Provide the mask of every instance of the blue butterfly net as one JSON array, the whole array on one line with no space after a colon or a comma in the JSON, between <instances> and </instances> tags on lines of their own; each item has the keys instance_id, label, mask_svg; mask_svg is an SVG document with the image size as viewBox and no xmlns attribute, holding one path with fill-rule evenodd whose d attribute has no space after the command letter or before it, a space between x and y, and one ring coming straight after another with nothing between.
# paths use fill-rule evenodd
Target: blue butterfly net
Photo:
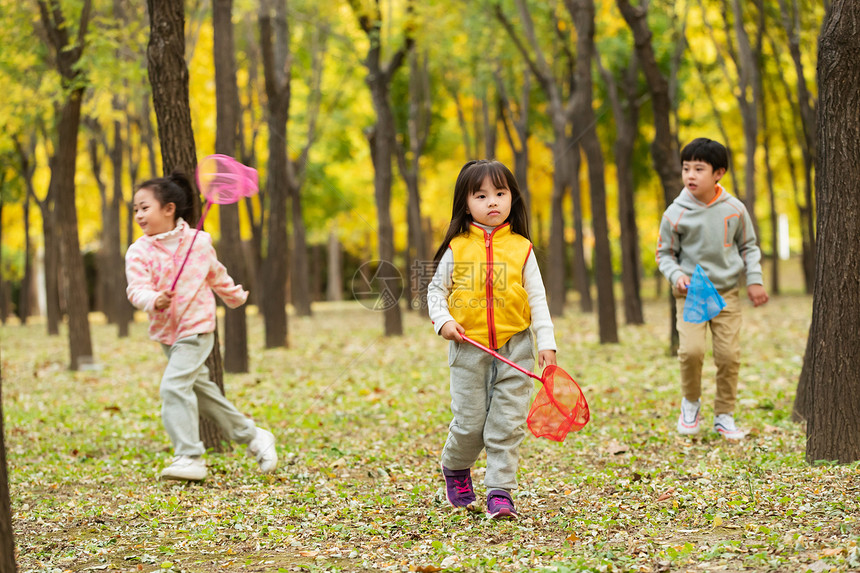
<instances>
[{"instance_id":1,"label":"blue butterfly net","mask_svg":"<svg viewBox=\"0 0 860 573\"><path fill-rule=\"evenodd\" d=\"M694 323L701 323L709 321L718 315L727 304L718 292L713 284L705 274L701 266L697 264L687 291L683 314L684 321Z\"/></svg>"}]
</instances>

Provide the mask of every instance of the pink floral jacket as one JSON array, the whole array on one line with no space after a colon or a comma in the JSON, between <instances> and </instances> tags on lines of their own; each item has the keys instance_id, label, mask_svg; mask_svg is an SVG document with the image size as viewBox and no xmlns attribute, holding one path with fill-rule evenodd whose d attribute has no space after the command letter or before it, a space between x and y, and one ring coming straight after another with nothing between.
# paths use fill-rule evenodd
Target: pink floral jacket
<instances>
[{"instance_id":1,"label":"pink floral jacket","mask_svg":"<svg viewBox=\"0 0 860 573\"><path fill-rule=\"evenodd\" d=\"M247 301L248 293L230 277L224 265L218 262L210 234L202 231L194 242L192 252L177 283L171 305L165 310L155 310L154 303L159 292L169 289L182 263L195 232L181 219L178 224L179 236L179 245L174 254L155 237L144 235L131 245L126 253L127 297L135 307L148 312L150 319L149 335L154 340L171 346L178 340L192 335L213 332L216 327L215 301L213 289L229 308L235 308Z\"/></svg>"}]
</instances>

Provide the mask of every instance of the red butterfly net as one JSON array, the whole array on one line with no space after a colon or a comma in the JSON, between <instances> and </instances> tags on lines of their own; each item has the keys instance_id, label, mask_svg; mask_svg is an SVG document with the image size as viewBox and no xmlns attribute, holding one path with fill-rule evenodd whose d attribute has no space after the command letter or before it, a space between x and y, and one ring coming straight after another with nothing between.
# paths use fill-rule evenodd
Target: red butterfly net
<instances>
[{"instance_id":1,"label":"red butterfly net","mask_svg":"<svg viewBox=\"0 0 860 573\"><path fill-rule=\"evenodd\" d=\"M540 377L502 356L496 352L462 334L464 340L530 377L540 381L542 386L531 407L527 419L527 424L531 432L537 437L562 442L570 431L578 431L587 424L590 418L590 413L584 394L573 378L558 366L552 365L546 367Z\"/></svg>"},{"instance_id":2,"label":"red butterfly net","mask_svg":"<svg viewBox=\"0 0 860 573\"><path fill-rule=\"evenodd\" d=\"M530 430L536 437L542 437L556 441L563 441L569 431L577 431L586 425L590 418L590 412L584 395L578 385L569 374L553 364L545 368L540 379L543 386L537 395L530 409L527 419L527 423Z\"/></svg>"}]
</instances>

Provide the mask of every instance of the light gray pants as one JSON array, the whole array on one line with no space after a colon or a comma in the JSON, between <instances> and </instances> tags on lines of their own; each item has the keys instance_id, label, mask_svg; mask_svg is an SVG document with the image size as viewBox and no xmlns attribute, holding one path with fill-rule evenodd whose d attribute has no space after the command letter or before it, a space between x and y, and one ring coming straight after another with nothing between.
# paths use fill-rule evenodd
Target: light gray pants
<instances>
[{"instance_id":1,"label":"light gray pants","mask_svg":"<svg viewBox=\"0 0 860 573\"><path fill-rule=\"evenodd\" d=\"M233 404L225 398L216 384L209 379L209 371L205 362L212 350L214 342L214 333L205 333L177 340L172 346L161 344L169 361L162 378L160 389L163 424L174 446L175 455L198 456L206 451L199 435L199 415L203 415L215 422L227 437L236 442L247 444L255 438L256 426L252 421L237 410Z\"/></svg>"},{"instance_id":2,"label":"light gray pants","mask_svg":"<svg viewBox=\"0 0 860 573\"><path fill-rule=\"evenodd\" d=\"M486 449L487 467L484 483L487 488L511 490L517 487L516 475L519 458L518 448L524 437L530 398L534 385L530 378L485 352L467 343L451 342L449 347L450 385L452 399L451 408L454 417L450 424L447 440L441 455L442 465L449 469L456 470L469 468L477 461L482 449ZM528 370L534 367L534 348L530 330L525 330L513 336L497 353Z\"/></svg>"}]
</instances>

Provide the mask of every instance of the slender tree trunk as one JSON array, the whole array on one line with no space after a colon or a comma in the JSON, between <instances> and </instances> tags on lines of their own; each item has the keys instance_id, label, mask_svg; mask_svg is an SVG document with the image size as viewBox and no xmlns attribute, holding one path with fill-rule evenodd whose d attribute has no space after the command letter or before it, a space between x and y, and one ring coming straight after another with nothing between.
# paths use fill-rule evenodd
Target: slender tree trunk
<instances>
[{"instance_id":1,"label":"slender tree trunk","mask_svg":"<svg viewBox=\"0 0 860 573\"><path fill-rule=\"evenodd\" d=\"M304 221L300 181L291 176L292 182L290 189L292 224L292 242L293 246L291 264L291 298L296 316L310 317L312 313L311 306L312 296L310 282L309 257L306 226Z\"/></svg>"},{"instance_id":2,"label":"slender tree trunk","mask_svg":"<svg viewBox=\"0 0 860 573\"><path fill-rule=\"evenodd\" d=\"M88 318L87 286L78 233L75 181L78 135L81 118L81 109L86 81L78 67L84 48L92 1L85 0L80 15L76 39L70 38L70 28L60 7L47 5L44 0L38 0L41 22L47 32L48 41L55 54L55 64L65 87L72 87L60 109L57 145L55 153L51 160L51 189L55 191L55 208L64 281L63 285L69 320L70 369L77 370L83 364L91 363L93 354Z\"/></svg>"},{"instance_id":3,"label":"slender tree trunk","mask_svg":"<svg viewBox=\"0 0 860 573\"><path fill-rule=\"evenodd\" d=\"M0 360L0 573L15 573L17 569L15 555L14 532L12 522L11 501L9 487L5 441L2 386L3 381L2 370L2 360Z\"/></svg>"},{"instance_id":4,"label":"slender tree trunk","mask_svg":"<svg viewBox=\"0 0 860 573\"><path fill-rule=\"evenodd\" d=\"M288 31L286 21L282 14L277 16L274 23L268 3L264 2L259 21L264 74L266 87L269 135L269 159L266 195L268 206L267 245L264 262L261 268L261 306L264 318L266 348L288 347L288 326L286 308L287 257L287 204L288 196L287 133L286 126L289 115L290 87L286 65L286 54L288 47Z\"/></svg>"},{"instance_id":5,"label":"slender tree trunk","mask_svg":"<svg viewBox=\"0 0 860 573\"><path fill-rule=\"evenodd\" d=\"M548 255L550 263L547 272L547 294L549 309L553 316L563 316L566 300L566 286L565 282L567 265L564 232L564 211L563 207L564 197L567 190L565 173L568 167L564 161L560 160L566 152L566 140L559 132L564 126L556 126L553 147L553 156L555 160L552 192L550 206L550 233Z\"/></svg>"},{"instance_id":6,"label":"slender tree trunk","mask_svg":"<svg viewBox=\"0 0 860 573\"><path fill-rule=\"evenodd\" d=\"M591 280L585 254L586 253L584 227L584 216L582 204L582 193L580 179L582 157L579 145L568 140L567 148L568 178L571 191L572 214L574 235L572 273L574 287L579 296L580 312L588 314L594 311L594 305L591 290Z\"/></svg>"},{"instance_id":7,"label":"slender tree trunk","mask_svg":"<svg viewBox=\"0 0 860 573\"><path fill-rule=\"evenodd\" d=\"M856 246L856 239L860 234L860 149L857 145L857 135L860 130L860 4L852 0L836 0L823 26L819 41L818 75L819 89L818 120L819 162L816 174L818 243L811 335L812 351L809 375L806 460L811 463L820 460L833 460L844 463L860 460L860 352L860 333L855 320L860 312L860 250Z\"/></svg>"},{"instance_id":8,"label":"slender tree trunk","mask_svg":"<svg viewBox=\"0 0 860 573\"><path fill-rule=\"evenodd\" d=\"M601 343L618 343L617 323L611 250L607 217L604 158L596 128L597 119L593 109L593 85L591 69L594 52L594 25L595 9L593 0L566 0L567 7L573 18L577 33L577 117L579 125L585 130L580 143L586 157L588 168L593 230L595 241L595 277L597 286L599 335Z\"/></svg>"},{"instance_id":9,"label":"slender tree trunk","mask_svg":"<svg viewBox=\"0 0 860 573\"><path fill-rule=\"evenodd\" d=\"M51 177L57 181L57 216L60 234L61 258L64 271L64 284L69 321L70 370L77 370L82 366L93 362L93 354L88 317L89 308L84 267L79 244L77 211L75 204L75 165L77 154L77 141L83 90L75 90L63 107L59 127L58 155L53 165Z\"/></svg>"},{"instance_id":10,"label":"slender tree trunk","mask_svg":"<svg viewBox=\"0 0 860 573\"><path fill-rule=\"evenodd\" d=\"M381 38L382 17L377 0L373 8L368 9L358 0L350 0L351 7L371 44L364 61L367 71L365 81L369 88L377 122L368 137L374 168L374 186L378 223L378 238L380 265L374 278L382 293L382 301L380 305L383 310L385 336L400 336L403 332L400 298L402 292L402 277L396 276L394 237L391 213L392 162L395 146L396 130L391 106L389 90L394 74L402 64L408 52L412 50L414 41L407 29L405 45L395 52L387 64L383 64ZM398 291L392 290L399 280L401 285ZM406 9L412 11L410 2Z\"/></svg>"},{"instance_id":11,"label":"slender tree trunk","mask_svg":"<svg viewBox=\"0 0 860 573\"><path fill-rule=\"evenodd\" d=\"M214 60L216 96L216 131L215 152L234 157L237 147L237 139L239 98L236 74L234 39L232 20L233 0L213 0ZM241 246L238 204L220 206L221 240L219 244L219 256L230 274L238 284L244 284L246 274ZM227 372L249 372L245 304L235 309L225 308L225 338L224 367Z\"/></svg>"},{"instance_id":12,"label":"slender tree trunk","mask_svg":"<svg viewBox=\"0 0 860 573\"><path fill-rule=\"evenodd\" d=\"M633 34L637 57L642 67L651 97L652 108L654 119L654 138L651 144L652 163L660 179L665 207L669 206L682 188L680 153L678 145L677 133L673 130L671 121L672 109L668 80L662 73L658 64L652 43L653 36L647 21L648 1L644 0L639 7L631 5L630 0L616 0L617 5ZM677 355L678 343L675 304L670 292L668 299L670 318L670 339L669 354Z\"/></svg>"},{"instance_id":13,"label":"slender tree trunk","mask_svg":"<svg viewBox=\"0 0 860 573\"><path fill-rule=\"evenodd\" d=\"M196 152L190 112L188 78L188 71L185 63L184 4L168 0L146 0L150 16L151 33L147 49L148 70L153 96L153 106L156 114L163 167L165 172L181 171L190 175L196 170ZM225 442L219 429L211 420L200 417L200 436L206 448L223 452ZM212 381L223 391L223 369L218 332L216 327L213 350L206 362ZM200 208L199 202L195 202L194 220L189 222L192 226L196 224Z\"/></svg>"},{"instance_id":14,"label":"slender tree trunk","mask_svg":"<svg viewBox=\"0 0 860 573\"><path fill-rule=\"evenodd\" d=\"M763 139L762 145L764 153L764 159L768 193L771 231L772 267L770 293L778 296L780 287L779 260L779 228L773 172L770 154L770 136L768 128L766 98L762 97L759 101L760 105Z\"/></svg>"},{"instance_id":15,"label":"slender tree trunk","mask_svg":"<svg viewBox=\"0 0 860 573\"><path fill-rule=\"evenodd\" d=\"M805 208L801 214L801 222L805 227L805 233L809 241L808 245L804 243L805 248L802 259L802 266L806 283L806 292L811 295L816 265L814 258L816 248L813 188L812 183L812 175L818 160L818 140L815 124L816 120L814 102L807 86L804 67L800 47L800 11L796 0L791 0L791 12L785 0L779 0L780 11L784 28L788 36L789 51L794 65L797 82L797 97L802 129L801 146L803 152L805 184Z\"/></svg>"},{"instance_id":16,"label":"slender tree trunk","mask_svg":"<svg viewBox=\"0 0 860 573\"><path fill-rule=\"evenodd\" d=\"M641 266L638 228L635 213L635 184L633 168L633 155L638 133L639 105L637 94L637 81L639 69L634 51L631 55L631 61L624 73L623 86L624 100L622 100L616 80L610 71L604 68L597 53L596 61L607 88L617 131L614 146L618 187L618 195L619 223L621 235L622 286L624 298L625 323L632 325L644 324L641 296Z\"/></svg>"},{"instance_id":17,"label":"slender tree trunk","mask_svg":"<svg viewBox=\"0 0 860 573\"><path fill-rule=\"evenodd\" d=\"M328 247L327 251L328 255L327 271L328 269L327 286L327 301L339 301L343 299L342 276L342 252L341 245L336 233L333 230L329 235Z\"/></svg>"}]
</instances>

